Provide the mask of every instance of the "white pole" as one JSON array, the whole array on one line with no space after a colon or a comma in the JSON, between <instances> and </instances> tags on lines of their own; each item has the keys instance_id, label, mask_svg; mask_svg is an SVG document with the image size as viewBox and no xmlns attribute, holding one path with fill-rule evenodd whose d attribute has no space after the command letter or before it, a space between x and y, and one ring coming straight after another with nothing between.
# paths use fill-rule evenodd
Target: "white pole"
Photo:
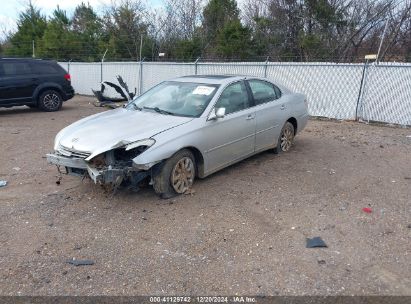
<instances>
[{"instance_id":1,"label":"white pole","mask_svg":"<svg viewBox=\"0 0 411 304\"><path fill-rule=\"evenodd\" d=\"M379 56L381 51L382 46L386 33L387 28L388 26L389 18L387 18L384 29L382 37L380 43L378 50L376 61L378 64L379 60Z\"/></svg>"},{"instance_id":2,"label":"white pole","mask_svg":"<svg viewBox=\"0 0 411 304\"><path fill-rule=\"evenodd\" d=\"M143 36L141 33L140 38L140 44L139 57L140 61L139 59L140 63L142 59L142 50L143 40Z\"/></svg>"}]
</instances>

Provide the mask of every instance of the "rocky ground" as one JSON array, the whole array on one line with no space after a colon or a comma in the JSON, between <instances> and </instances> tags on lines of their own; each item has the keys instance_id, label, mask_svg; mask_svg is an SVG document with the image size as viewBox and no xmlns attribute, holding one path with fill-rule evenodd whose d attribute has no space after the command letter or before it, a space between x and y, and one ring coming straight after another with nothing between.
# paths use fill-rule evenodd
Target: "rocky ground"
<instances>
[{"instance_id":1,"label":"rocky ground","mask_svg":"<svg viewBox=\"0 0 411 304\"><path fill-rule=\"evenodd\" d=\"M65 104L61 112L46 113L24 107L0 110L0 180L8 180L8 185L0 189L0 295L308 295L411 295L411 137L411 130L349 122L311 120L305 130L297 137L292 151L281 155L264 152L195 183L194 193L169 200L159 199L150 187L138 193L123 191L111 196L89 181L67 176L57 185L56 168L46 164L45 154L51 151L55 134L63 127L85 116L105 109L93 107L91 98L77 97ZM306 238L320 236L329 248L306 248ZM65 262L71 258L92 260L94 265L76 267ZM362 212L363 207L371 208L371 213Z\"/></svg>"}]
</instances>

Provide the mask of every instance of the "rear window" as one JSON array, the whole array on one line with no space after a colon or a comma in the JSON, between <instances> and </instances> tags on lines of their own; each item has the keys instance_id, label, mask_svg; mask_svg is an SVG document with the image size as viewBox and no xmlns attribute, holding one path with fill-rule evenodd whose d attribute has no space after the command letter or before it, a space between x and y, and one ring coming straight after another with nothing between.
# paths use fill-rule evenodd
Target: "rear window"
<instances>
[{"instance_id":1,"label":"rear window","mask_svg":"<svg viewBox=\"0 0 411 304\"><path fill-rule=\"evenodd\" d=\"M281 94L278 89L278 92L272 84L264 81L258 80L249 80L249 84L255 101L256 105L262 104L276 99L280 97L278 94Z\"/></svg>"},{"instance_id":2,"label":"rear window","mask_svg":"<svg viewBox=\"0 0 411 304\"><path fill-rule=\"evenodd\" d=\"M11 61L9 62L1 62L0 65L0 72L5 76L12 76L30 74L32 73L30 66L27 62L21 62Z\"/></svg>"},{"instance_id":3,"label":"rear window","mask_svg":"<svg viewBox=\"0 0 411 304\"><path fill-rule=\"evenodd\" d=\"M33 63L32 67L34 73L47 74L55 74L60 72L61 71L58 66L48 63Z\"/></svg>"}]
</instances>

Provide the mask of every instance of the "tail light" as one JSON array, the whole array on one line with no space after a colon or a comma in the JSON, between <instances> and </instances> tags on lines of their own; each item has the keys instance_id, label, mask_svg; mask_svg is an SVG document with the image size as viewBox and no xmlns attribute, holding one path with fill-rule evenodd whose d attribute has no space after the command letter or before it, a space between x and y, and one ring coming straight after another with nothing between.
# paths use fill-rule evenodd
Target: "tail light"
<instances>
[{"instance_id":1,"label":"tail light","mask_svg":"<svg viewBox=\"0 0 411 304\"><path fill-rule=\"evenodd\" d=\"M71 81L71 78L70 73L69 75L68 73L64 75L64 77L67 81Z\"/></svg>"}]
</instances>

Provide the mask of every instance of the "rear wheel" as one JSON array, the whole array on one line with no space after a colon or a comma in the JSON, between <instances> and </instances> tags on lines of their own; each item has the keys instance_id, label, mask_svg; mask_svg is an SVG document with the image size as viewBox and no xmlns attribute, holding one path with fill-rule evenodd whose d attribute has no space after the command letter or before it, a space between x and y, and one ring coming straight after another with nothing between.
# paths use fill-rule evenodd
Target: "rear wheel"
<instances>
[{"instance_id":1,"label":"rear wheel","mask_svg":"<svg viewBox=\"0 0 411 304\"><path fill-rule=\"evenodd\" d=\"M278 140L277 146L274 150L275 153L285 152L289 151L292 145L294 140L295 132L293 124L287 121L284 125L281 131L280 136Z\"/></svg>"},{"instance_id":2,"label":"rear wheel","mask_svg":"<svg viewBox=\"0 0 411 304\"><path fill-rule=\"evenodd\" d=\"M192 187L196 172L195 159L191 151L185 149L178 152L165 162L161 169L153 176L153 185L155 192L163 198L170 198L176 195L185 193Z\"/></svg>"},{"instance_id":3,"label":"rear wheel","mask_svg":"<svg viewBox=\"0 0 411 304\"><path fill-rule=\"evenodd\" d=\"M57 91L53 90L47 90L43 92L39 95L38 105L41 110L49 112L57 111L61 108L63 101L60 94Z\"/></svg>"}]
</instances>

